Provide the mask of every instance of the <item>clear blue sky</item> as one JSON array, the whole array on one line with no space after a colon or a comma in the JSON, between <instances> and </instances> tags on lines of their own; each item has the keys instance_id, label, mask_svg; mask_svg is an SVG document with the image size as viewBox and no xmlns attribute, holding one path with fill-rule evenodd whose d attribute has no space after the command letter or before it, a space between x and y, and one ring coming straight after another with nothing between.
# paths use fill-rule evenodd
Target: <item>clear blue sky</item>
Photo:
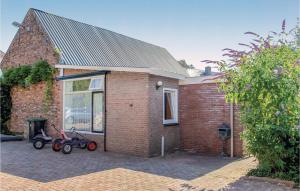
<instances>
[{"instance_id":1,"label":"clear blue sky","mask_svg":"<svg viewBox=\"0 0 300 191\"><path fill-rule=\"evenodd\" d=\"M1 0L1 37L0 50L6 51L17 30L17 29L10 24L14 21L21 22L29 8L36 8L48 12L104 28L161 46L167 48L176 59L185 59L189 64L193 64L198 67L202 67L200 61L206 59L217 59L221 58L221 49L226 48L236 48L239 42L247 42L247 38L243 33L247 31L252 31L261 34L265 34L272 30L280 30L282 20L286 19L288 28L294 27L299 16L300 5L299 0L85 0Z\"/></svg>"}]
</instances>

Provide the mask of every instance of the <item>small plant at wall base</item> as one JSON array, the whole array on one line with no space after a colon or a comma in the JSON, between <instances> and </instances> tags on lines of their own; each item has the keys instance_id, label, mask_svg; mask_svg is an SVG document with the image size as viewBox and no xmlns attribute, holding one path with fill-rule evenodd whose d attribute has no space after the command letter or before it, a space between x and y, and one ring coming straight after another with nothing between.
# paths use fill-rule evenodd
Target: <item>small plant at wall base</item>
<instances>
[{"instance_id":1,"label":"small plant at wall base","mask_svg":"<svg viewBox=\"0 0 300 191\"><path fill-rule=\"evenodd\" d=\"M36 62L32 66L26 65L8 69L4 71L3 76L0 81L1 89L1 132L8 133L7 125L6 122L10 119L11 109L11 99L10 90L15 86L20 86L24 88L28 87L32 84L36 84L42 81L46 83L45 93L44 98L44 107L46 111L52 101L52 94L53 80L54 68L49 65L46 61L41 60Z\"/></svg>"},{"instance_id":2,"label":"small plant at wall base","mask_svg":"<svg viewBox=\"0 0 300 191\"><path fill-rule=\"evenodd\" d=\"M234 101L240 106L241 116L241 121L245 128L242 137L246 142L247 151L258 159L259 163L257 169L251 170L248 175L267 176L295 181L299 184L299 148L300 98L300 51L297 45L299 42L299 26L289 32L285 32L285 20L282 24L282 31L278 33L274 32L265 38L252 32L245 33L251 35L255 38L250 44L239 44L249 48L249 51L240 51L229 49L223 49L227 52L223 55L229 57L230 61L205 61L205 62L218 64L224 80L221 84L221 88L225 93L227 101Z\"/></svg>"}]
</instances>

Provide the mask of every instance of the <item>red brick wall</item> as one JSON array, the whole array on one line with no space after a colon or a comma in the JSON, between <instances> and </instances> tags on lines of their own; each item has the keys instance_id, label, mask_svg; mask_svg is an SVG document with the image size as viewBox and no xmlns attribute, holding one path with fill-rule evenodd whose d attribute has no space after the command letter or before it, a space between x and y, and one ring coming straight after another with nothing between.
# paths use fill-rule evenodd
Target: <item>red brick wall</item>
<instances>
[{"instance_id":1,"label":"red brick wall","mask_svg":"<svg viewBox=\"0 0 300 191\"><path fill-rule=\"evenodd\" d=\"M28 88L14 87L11 94L12 96L12 112L10 124L10 130L14 132L24 132L24 135L27 139L28 133L28 126L27 119L34 117L42 117L48 120L47 124L48 134L56 137L60 136L54 129L50 127L50 124L55 124L58 129L62 129L63 121L62 123L63 111L63 104L62 89L63 81L56 81L53 90L53 97L54 101L52 106L47 110L42 107L44 95L45 87L44 83L40 83L35 85L29 86ZM103 135L95 134L85 134L86 137L97 142L98 146L98 150L103 150ZM73 70L69 69L64 71L64 74L67 75L76 74L91 71L77 70Z\"/></svg>"},{"instance_id":2,"label":"red brick wall","mask_svg":"<svg viewBox=\"0 0 300 191\"><path fill-rule=\"evenodd\" d=\"M57 63L58 59L55 54L54 49L47 35L36 19L34 14L30 10L25 17L21 25L29 26L31 30L27 32L22 26L18 31L15 36L6 53L1 63L1 69L11 68L12 67L16 67L20 65L29 65L39 60L47 60L49 64L53 65Z\"/></svg>"},{"instance_id":3,"label":"red brick wall","mask_svg":"<svg viewBox=\"0 0 300 191\"><path fill-rule=\"evenodd\" d=\"M6 70L4 69L15 67L22 65L30 65L39 60L46 60L49 64L54 65L57 63L58 59L54 52L53 48L48 37L42 28L38 24L33 12L29 11L24 19L22 24L27 27L28 25L31 30L27 31L21 27L18 31L6 53L1 63L1 69ZM12 100L12 110L11 119L8 124L11 130L17 132L25 132L26 137L28 133L28 128L27 119L33 117L43 117L49 119L49 124L53 123L58 126L60 125L61 115L60 103L61 101L59 92L60 90L60 84L55 81L53 91L53 103L46 112L43 105L45 86L43 83L33 85L27 88L18 87L14 87L11 92Z\"/></svg>"},{"instance_id":4,"label":"red brick wall","mask_svg":"<svg viewBox=\"0 0 300 191\"><path fill-rule=\"evenodd\" d=\"M107 75L107 87L106 89L107 93L106 97L107 111L107 150L115 152L126 153L142 156L149 156L149 141L148 136L149 130L148 126L149 120L149 115L148 104L149 100L148 89L148 85L149 75L144 73L114 72Z\"/></svg>"},{"instance_id":5,"label":"red brick wall","mask_svg":"<svg viewBox=\"0 0 300 191\"><path fill-rule=\"evenodd\" d=\"M53 104L47 108L43 107L44 99L45 83L40 83L35 85L31 85L29 88L14 87L11 92L12 100L12 106L11 119L9 125L11 131L16 132L24 132L24 136L27 137L28 135L28 126L27 119L35 117L40 117L48 119L47 126L50 126L50 124L54 124L58 127L62 126L61 125L61 121L62 111L60 107L61 101L59 92L60 90L59 83L55 82L53 90ZM49 133L54 136L56 133L54 130L49 128Z\"/></svg>"},{"instance_id":6,"label":"red brick wall","mask_svg":"<svg viewBox=\"0 0 300 191\"><path fill-rule=\"evenodd\" d=\"M173 126L163 126L163 88L170 88L179 89L178 80L159 76L150 75L149 82L149 103L150 119L149 124L150 132L149 136L150 142L150 156L159 155L161 151L161 136L165 136L165 152L172 152L174 149L179 148L180 142L180 131L179 125ZM163 82L163 86L156 90L156 84L159 80Z\"/></svg>"},{"instance_id":7,"label":"red brick wall","mask_svg":"<svg viewBox=\"0 0 300 191\"><path fill-rule=\"evenodd\" d=\"M179 147L179 126L174 126L164 127L162 123L163 118L162 113L162 102L163 96L162 87L156 91L156 81L163 81L165 87L174 88L178 88L178 80L151 75L144 73L114 72L107 75L107 101L107 147L108 151L127 153L142 156L153 156L160 153L161 145L161 136L164 135L166 140L166 150L172 150Z\"/></svg>"},{"instance_id":8,"label":"red brick wall","mask_svg":"<svg viewBox=\"0 0 300 191\"><path fill-rule=\"evenodd\" d=\"M218 87L216 83L207 83L201 84L180 85L180 119L181 141L181 147L184 149L212 155L219 155L222 150L222 141L218 137L218 126L225 122L230 124L230 106L225 102L224 95L218 91ZM234 156L242 156L242 142L240 139L240 132L242 131L242 127L239 123L237 110L235 107L234 128ZM228 140L226 144L226 150L229 155L230 153L230 140Z\"/></svg>"}]
</instances>

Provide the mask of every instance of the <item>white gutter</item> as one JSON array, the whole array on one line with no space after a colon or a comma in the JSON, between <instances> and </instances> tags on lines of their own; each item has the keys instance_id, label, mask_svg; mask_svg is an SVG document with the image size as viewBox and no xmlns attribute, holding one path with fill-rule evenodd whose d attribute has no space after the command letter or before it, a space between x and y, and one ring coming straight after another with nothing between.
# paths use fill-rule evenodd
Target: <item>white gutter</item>
<instances>
[{"instance_id":1,"label":"white gutter","mask_svg":"<svg viewBox=\"0 0 300 191\"><path fill-rule=\"evenodd\" d=\"M164 71L159 69L153 68L140 68L122 67L111 67L93 66L82 66L70 65L59 64L55 65L55 68L72 69L93 70L99 70L116 71L135 72L147 73L155 75L161 76L178 79L184 79L187 77L185 76L180 74L169 72Z\"/></svg>"},{"instance_id":2,"label":"white gutter","mask_svg":"<svg viewBox=\"0 0 300 191\"><path fill-rule=\"evenodd\" d=\"M230 157L233 158L234 156L234 108L233 103L230 103L230 120L231 136L231 152Z\"/></svg>"}]
</instances>

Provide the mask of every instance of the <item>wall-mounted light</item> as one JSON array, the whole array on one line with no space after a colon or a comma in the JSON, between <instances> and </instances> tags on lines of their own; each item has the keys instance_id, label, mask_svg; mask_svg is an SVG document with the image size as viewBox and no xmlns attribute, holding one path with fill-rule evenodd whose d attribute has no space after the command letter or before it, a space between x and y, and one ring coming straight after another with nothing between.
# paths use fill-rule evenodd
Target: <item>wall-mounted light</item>
<instances>
[{"instance_id":1,"label":"wall-mounted light","mask_svg":"<svg viewBox=\"0 0 300 191\"><path fill-rule=\"evenodd\" d=\"M25 26L22 24L18 22L14 21L13 23L12 21L12 24L14 27L21 28L21 27L25 29L26 29L27 33L28 32L31 30L29 26Z\"/></svg>"},{"instance_id":2,"label":"wall-mounted light","mask_svg":"<svg viewBox=\"0 0 300 191\"><path fill-rule=\"evenodd\" d=\"M15 21L14 22L13 20L12 25L18 28L22 26L21 24Z\"/></svg>"},{"instance_id":3,"label":"wall-mounted light","mask_svg":"<svg viewBox=\"0 0 300 191\"><path fill-rule=\"evenodd\" d=\"M158 81L156 84L156 89L159 89L163 84L163 82L162 81Z\"/></svg>"}]
</instances>

